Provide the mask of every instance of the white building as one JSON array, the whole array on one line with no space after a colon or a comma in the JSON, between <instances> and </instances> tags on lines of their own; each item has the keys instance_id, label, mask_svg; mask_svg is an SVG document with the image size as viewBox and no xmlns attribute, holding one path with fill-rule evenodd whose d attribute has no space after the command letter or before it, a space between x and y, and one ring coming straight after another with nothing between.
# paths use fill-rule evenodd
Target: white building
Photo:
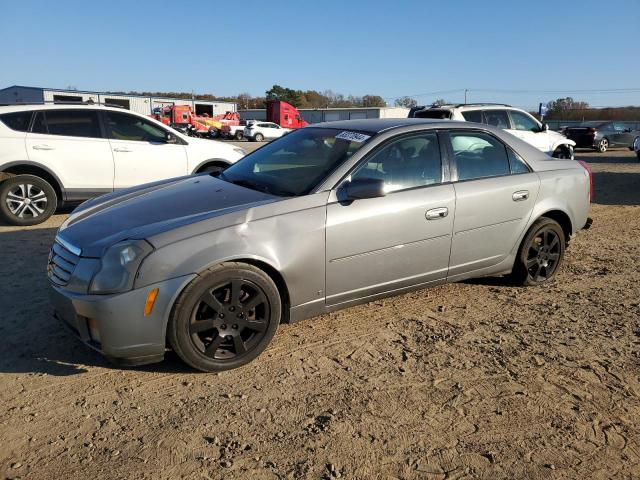
<instances>
[{"instance_id":1,"label":"white building","mask_svg":"<svg viewBox=\"0 0 640 480\"><path fill-rule=\"evenodd\" d=\"M397 107L366 107L360 108L356 107L354 108L334 108L312 109L298 109L304 120L310 123L316 123L332 121L374 118L406 118L409 112L409 108ZM239 110L240 116L242 120L266 120L266 109L249 109L245 110Z\"/></svg>"},{"instance_id":2,"label":"white building","mask_svg":"<svg viewBox=\"0 0 640 480\"><path fill-rule=\"evenodd\" d=\"M57 102L89 102L115 104L145 115L151 114L154 108L164 106L169 104L188 105L198 114L207 114L211 116L222 114L228 111L237 111L237 103L186 99L168 98L136 95L114 94L103 92L83 91L21 86L14 85L0 90L0 105L6 104Z\"/></svg>"}]
</instances>

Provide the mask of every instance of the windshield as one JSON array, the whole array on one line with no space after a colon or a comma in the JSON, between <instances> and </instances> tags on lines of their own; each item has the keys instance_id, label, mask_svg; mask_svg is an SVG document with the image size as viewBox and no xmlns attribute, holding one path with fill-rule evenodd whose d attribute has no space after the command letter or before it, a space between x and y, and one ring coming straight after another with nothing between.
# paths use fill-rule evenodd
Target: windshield
<instances>
[{"instance_id":1,"label":"windshield","mask_svg":"<svg viewBox=\"0 0 640 480\"><path fill-rule=\"evenodd\" d=\"M323 181L330 173L358 150L370 138L371 134L339 129L317 128L306 127L288 134L248 155L219 175L220 179L249 188L280 196L296 196L306 194Z\"/></svg>"}]
</instances>

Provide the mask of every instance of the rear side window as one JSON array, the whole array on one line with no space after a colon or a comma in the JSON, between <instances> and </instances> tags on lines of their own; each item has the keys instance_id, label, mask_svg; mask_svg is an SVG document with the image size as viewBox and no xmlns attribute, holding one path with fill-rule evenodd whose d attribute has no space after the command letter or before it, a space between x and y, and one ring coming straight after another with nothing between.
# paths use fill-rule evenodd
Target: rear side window
<instances>
[{"instance_id":1,"label":"rear side window","mask_svg":"<svg viewBox=\"0 0 640 480\"><path fill-rule=\"evenodd\" d=\"M16 131L25 132L28 130L30 121L33 112L29 111L27 112L17 112L0 115L0 119L5 125L11 129Z\"/></svg>"},{"instance_id":2,"label":"rear side window","mask_svg":"<svg viewBox=\"0 0 640 480\"><path fill-rule=\"evenodd\" d=\"M454 131L449 134L457 168L459 180L469 180L490 177L507 175L511 173L510 165L506 147L494 137L480 132L470 132Z\"/></svg>"},{"instance_id":3,"label":"rear side window","mask_svg":"<svg viewBox=\"0 0 640 480\"><path fill-rule=\"evenodd\" d=\"M530 171L529 167L521 157L511 149L507 148L510 166L511 172L512 174L529 173Z\"/></svg>"},{"instance_id":4,"label":"rear side window","mask_svg":"<svg viewBox=\"0 0 640 480\"><path fill-rule=\"evenodd\" d=\"M159 143L166 143L166 131L140 117L129 114L111 111L105 111L110 133L109 138L117 140L139 141Z\"/></svg>"},{"instance_id":5,"label":"rear side window","mask_svg":"<svg viewBox=\"0 0 640 480\"><path fill-rule=\"evenodd\" d=\"M482 123L482 111L464 111L466 112L461 112L462 116L464 117L465 121L478 123Z\"/></svg>"},{"instance_id":6,"label":"rear side window","mask_svg":"<svg viewBox=\"0 0 640 480\"><path fill-rule=\"evenodd\" d=\"M484 110L484 123L503 129L509 129L510 125L508 115L505 110Z\"/></svg>"},{"instance_id":7,"label":"rear side window","mask_svg":"<svg viewBox=\"0 0 640 480\"><path fill-rule=\"evenodd\" d=\"M54 135L93 138L98 138L102 137L99 126L97 112L88 110L66 110L53 110L41 111L37 113L32 130L33 133L38 133Z\"/></svg>"},{"instance_id":8,"label":"rear side window","mask_svg":"<svg viewBox=\"0 0 640 480\"><path fill-rule=\"evenodd\" d=\"M425 110L415 112L415 118L441 119L451 119L451 110L435 109L427 109Z\"/></svg>"}]
</instances>

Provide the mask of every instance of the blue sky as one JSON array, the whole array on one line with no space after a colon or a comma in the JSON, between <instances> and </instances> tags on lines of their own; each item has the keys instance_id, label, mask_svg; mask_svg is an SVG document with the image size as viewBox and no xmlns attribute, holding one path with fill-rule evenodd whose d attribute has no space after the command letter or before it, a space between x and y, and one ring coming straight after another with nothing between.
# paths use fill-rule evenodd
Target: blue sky
<instances>
[{"instance_id":1,"label":"blue sky","mask_svg":"<svg viewBox=\"0 0 640 480\"><path fill-rule=\"evenodd\" d=\"M565 95L584 100L595 106L640 104L640 0L580 1L471 1L285 0L197 1L61 1L57 2L0 0L0 36L3 42L0 88L14 84L57 87L73 86L86 90L135 90L186 91L230 95L245 91L258 96L274 84L300 89L330 90L346 94L378 94L391 101L397 96L427 94L415 97L422 103L441 97L451 101L463 101L465 88L469 88L469 101L500 101L527 107ZM636 92L593 92L588 90L611 90L636 88Z\"/></svg>"}]
</instances>

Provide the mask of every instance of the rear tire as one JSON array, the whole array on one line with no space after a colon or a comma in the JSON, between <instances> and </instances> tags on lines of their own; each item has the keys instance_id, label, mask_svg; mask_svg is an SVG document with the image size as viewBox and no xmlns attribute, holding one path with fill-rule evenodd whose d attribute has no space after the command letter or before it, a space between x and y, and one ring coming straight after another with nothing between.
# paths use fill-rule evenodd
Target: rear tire
<instances>
[{"instance_id":1,"label":"rear tire","mask_svg":"<svg viewBox=\"0 0 640 480\"><path fill-rule=\"evenodd\" d=\"M257 357L268 346L276 332L281 318L282 307L279 292L273 280L263 271L252 265L230 261L211 268L191 282L180 295L174 306L170 315L167 334L170 345L183 361L194 368L205 372L224 371L245 365Z\"/></svg>"},{"instance_id":2,"label":"rear tire","mask_svg":"<svg viewBox=\"0 0 640 480\"><path fill-rule=\"evenodd\" d=\"M236 131L234 138L237 140L242 140L244 137L244 135L242 131Z\"/></svg>"},{"instance_id":3,"label":"rear tire","mask_svg":"<svg viewBox=\"0 0 640 480\"><path fill-rule=\"evenodd\" d=\"M607 138L602 138L598 144L596 150L601 153L605 153L609 147L609 142Z\"/></svg>"},{"instance_id":4,"label":"rear tire","mask_svg":"<svg viewBox=\"0 0 640 480\"><path fill-rule=\"evenodd\" d=\"M261 142L264 140L264 136L262 134L258 133L254 136L254 141Z\"/></svg>"},{"instance_id":5,"label":"rear tire","mask_svg":"<svg viewBox=\"0 0 640 480\"><path fill-rule=\"evenodd\" d=\"M512 272L511 279L517 284L527 286L539 285L548 281L555 275L562 261L566 245L565 235L563 229L555 220L545 217L540 217L531 227L525 236L519 248Z\"/></svg>"},{"instance_id":6,"label":"rear tire","mask_svg":"<svg viewBox=\"0 0 640 480\"><path fill-rule=\"evenodd\" d=\"M0 218L11 225L22 226L36 225L45 221L55 213L58 201L55 190L48 182L41 178L33 175L17 175L0 183Z\"/></svg>"}]
</instances>

